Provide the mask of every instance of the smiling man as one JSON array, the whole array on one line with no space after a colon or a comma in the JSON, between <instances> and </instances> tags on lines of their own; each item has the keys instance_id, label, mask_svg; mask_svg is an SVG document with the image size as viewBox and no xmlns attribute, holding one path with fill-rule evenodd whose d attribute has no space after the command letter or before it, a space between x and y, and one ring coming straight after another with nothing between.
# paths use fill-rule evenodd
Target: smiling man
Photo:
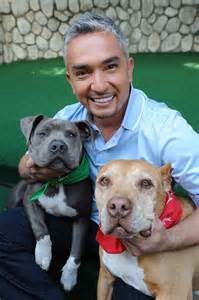
<instances>
[{"instance_id":1,"label":"smiling man","mask_svg":"<svg viewBox=\"0 0 199 300\"><path fill-rule=\"evenodd\" d=\"M122 120L127 106L129 93L129 85L132 79L133 60L124 54L124 50L120 47L118 47L118 39L110 32L96 32L78 36L69 43L66 55L67 67L67 77L72 86L74 92L82 105L92 114L94 123L101 129L105 128L107 123L113 125L113 129L120 126ZM111 138L107 135L107 139Z\"/></svg>"},{"instance_id":2,"label":"smiling man","mask_svg":"<svg viewBox=\"0 0 199 300\"><path fill-rule=\"evenodd\" d=\"M109 161L115 159L143 159L159 167L169 162L172 166L172 176L190 195L197 207L199 203L199 136L183 118L178 112L170 109L164 104L156 102L148 98L142 91L135 89L132 85L133 60L129 57L126 41L119 29L110 18L87 13L80 16L69 29L66 35L64 57L66 68L66 76L79 102L65 107L54 117L72 121L87 120L95 133L92 139L86 141L84 145L90 163L90 175L94 185L99 168ZM34 247L34 239L22 207L0 214L0 295L5 299L35 299L56 300L63 299L61 289L51 281L47 273L43 272L35 263L33 251ZM126 245L133 256L137 255L175 249L199 243L199 209L197 208L192 216L188 217L185 221L165 231L158 218L150 237L143 241L127 240ZM55 256L65 258L67 241L70 237L68 220L56 218L46 214L53 242ZM35 181L63 175L51 170L36 166L27 153L20 161L19 170L22 177ZM145 295L118 279L114 285L113 300L132 299L142 300L151 298ZM95 235L99 218L94 197L93 202L87 249L97 248L95 242Z\"/></svg>"}]
</instances>

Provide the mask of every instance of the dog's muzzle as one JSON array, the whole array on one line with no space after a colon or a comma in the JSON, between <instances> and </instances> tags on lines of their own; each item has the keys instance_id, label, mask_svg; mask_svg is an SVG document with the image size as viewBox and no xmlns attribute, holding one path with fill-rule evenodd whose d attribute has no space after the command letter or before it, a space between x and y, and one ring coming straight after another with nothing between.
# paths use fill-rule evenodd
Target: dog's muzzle
<instances>
[{"instance_id":1,"label":"dog's muzzle","mask_svg":"<svg viewBox=\"0 0 199 300\"><path fill-rule=\"evenodd\" d=\"M113 197L115 198L110 199L107 204L107 210L111 218L115 218L119 219L127 217L131 212L132 210L132 204L129 200L129 199L117 197Z\"/></svg>"},{"instance_id":2,"label":"dog's muzzle","mask_svg":"<svg viewBox=\"0 0 199 300\"><path fill-rule=\"evenodd\" d=\"M49 152L55 155L56 154L64 154L67 150L68 148L66 144L61 140L54 140L49 144L48 148Z\"/></svg>"}]
</instances>

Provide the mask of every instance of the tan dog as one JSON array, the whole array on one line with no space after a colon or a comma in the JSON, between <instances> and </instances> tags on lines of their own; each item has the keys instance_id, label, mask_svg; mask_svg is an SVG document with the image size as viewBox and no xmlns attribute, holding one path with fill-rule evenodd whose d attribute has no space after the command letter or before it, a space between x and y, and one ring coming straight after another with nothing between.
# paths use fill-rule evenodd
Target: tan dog
<instances>
[{"instance_id":1,"label":"tan dog","mask_svg":"<svg viewBox=\"0 0 199 300\"><path fill-rule=\"evenodd\" d=\"M109 234L115 236L121 240L124 238L143 238L150 235L151 230L156 215L160 216L164 209L166 196L171 188L171 180L170 176L171 166L170 164L157 168L146 162L139 160L117 160L109 163L102 167L98 175L96 183L96 200L100 215L101 226L101 230L105 235ZM126 283L133 286L144 293L154 297L159 300L183 300L192 299L192 285L194 290L199 290L199 245L182 250L165 252L137 257L133 256L126 250L118 254L110 254L100 247L100 257L101 263L98 284L98 300L106 300L111 299L113 283L116 276L121 278ZM192 213L194 207L191 201L182 198L176 201L182 203L181 210L180 221Z\"/></svg>"}]
</instances>

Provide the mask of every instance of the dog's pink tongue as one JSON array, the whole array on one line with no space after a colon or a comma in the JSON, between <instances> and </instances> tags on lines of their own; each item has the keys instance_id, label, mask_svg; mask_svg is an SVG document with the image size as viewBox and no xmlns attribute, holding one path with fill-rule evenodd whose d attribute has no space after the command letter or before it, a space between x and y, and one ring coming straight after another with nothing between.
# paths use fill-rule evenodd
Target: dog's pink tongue
<instances>
[{"instance_id":1,"label":"dog's pink tongue","mask_svg":"<svg viewBox=\"0 0 199 300\"><path fill-rule=\"evenodd\" d=\"M141 231L140 234L141 236L146 238L151 236L151 229L147 229L149 230Z\"/></svg>"}]
</instances>

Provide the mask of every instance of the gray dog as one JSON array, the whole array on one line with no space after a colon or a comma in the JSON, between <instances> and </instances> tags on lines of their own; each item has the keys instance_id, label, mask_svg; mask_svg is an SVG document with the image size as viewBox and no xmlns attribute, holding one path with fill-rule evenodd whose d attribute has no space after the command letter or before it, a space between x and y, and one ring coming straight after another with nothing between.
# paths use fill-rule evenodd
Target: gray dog
<instances>
[{"instance_id":1,"label":"gray dog","mask_svg":"<svg viewBox=\"0 0 199 300\"><path fill-rule=\"evenodd\" d=\"M72 122L48 118L41 115L28 117L21 120L21 129L26 138L28 145L28 151L34 162L41 167L48 167L59 170L63 170L67 175L57 180L51 180L45 184L40 182L34 183L29 183L24 180L20 181L14 189L12 194L8 202L8 207L13 207L22 199L26 211L36 240L35 257L36 262L44 271L49 269L52 256L52 245L50 235L44 219L44 210L48 213L58 216L65 216L73 218L72 237L72 244L70 254L68 259L62 270L61 282L65 290L69 291L73 288L77 281L77 274L80 263L81 255L83 244L87 230L91 206L92 191L91 184L88 174L88 164L83 152L82 140L91 137L91 130L89 126L86 122Z\"/></svg>"}]
</instances>

